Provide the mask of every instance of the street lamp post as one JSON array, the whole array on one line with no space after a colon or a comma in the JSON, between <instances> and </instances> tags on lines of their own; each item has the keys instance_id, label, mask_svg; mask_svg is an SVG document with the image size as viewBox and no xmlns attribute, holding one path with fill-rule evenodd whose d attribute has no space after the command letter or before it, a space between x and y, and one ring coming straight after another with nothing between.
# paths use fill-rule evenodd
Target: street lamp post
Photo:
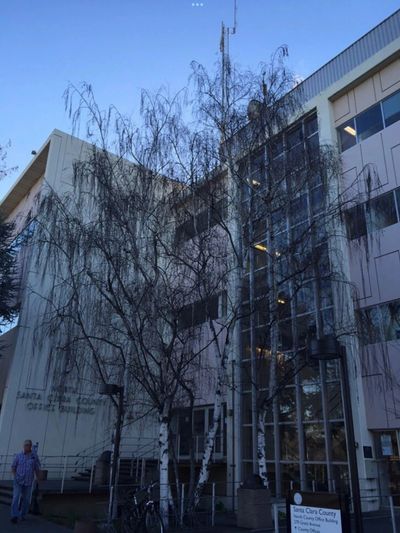
<instances>
[{"instance_id":1,"label":"street lamp post","mask_svg":"<svg viewBox=\"0 0 400 533\"><path fill-rule=\"evenodd\" d=\"M103 395L113 396L117 396L118 399L117 404L117 415L115 427L115 432L113 442L113 446L110 477L110 490L109 497L108 520L108 527L110 527L112 521L115 517L116 513L116 486L118 471L118 467L120 451L121 435L123 416L124 388L114 384L104 384L100 386L99 393Z\"/></svg>"},{"instance_id":2,"label":"street lamp post","mask_svg":"<svg viewBox=\"0 0 400 533\"><path fill-rule=\"evenodd\" d=\"M353 501L353 505L356 533L363 533L363 527L361 501L358 470L356 454L356 448L350 390L347 360L345 347L339 343L334 336L326 336L319 339L314 337L309 339L308 348L308 354L311 359L320 360L324 361L329 360L339 359L342 385L345 419L347 435L349 464Z\"/></svg>"}]
</instances>

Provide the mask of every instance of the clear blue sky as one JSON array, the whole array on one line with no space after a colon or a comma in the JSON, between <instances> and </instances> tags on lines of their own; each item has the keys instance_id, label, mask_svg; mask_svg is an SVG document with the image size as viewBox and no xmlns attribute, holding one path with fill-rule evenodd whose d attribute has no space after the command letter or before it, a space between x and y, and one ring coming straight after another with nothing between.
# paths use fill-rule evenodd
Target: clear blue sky
<instances>
[{"instance_id":1,"label":"clear blue sky","mask_svg":"<svg viewBox=\"0 0 400 533\"><path fill-rule=\"evenodd\" d=\"M0 198L31 159L31 150L39 148L54 127L70 132L71 126L64 110L62 94L68 83L92 82L101 106L113 103L124 113L136 113L140 88L153 90L167 84L173 92L185 85L192 59L211 67L218 57L221 20L230 25L233 18L233 0L2 0L0 8L0 144L11 139L8 162L9 166L18 165L19 170L0 183ZM268 58L279 45L284 43L289 46L289 65L299 76L306 77L397 9L399 0L238 0L238 29L231 42L232 59L245 67L251 67Z\"/></svg>"}]
</instances>

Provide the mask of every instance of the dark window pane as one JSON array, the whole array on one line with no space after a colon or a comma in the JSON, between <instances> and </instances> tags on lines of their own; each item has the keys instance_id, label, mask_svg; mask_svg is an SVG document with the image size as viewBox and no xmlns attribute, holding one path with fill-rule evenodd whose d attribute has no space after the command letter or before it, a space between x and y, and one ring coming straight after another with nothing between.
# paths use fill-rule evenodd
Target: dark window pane
<instances>
[{"instance_id":1,"label":"dark window pane","mask_svg":"<svg viewBox=\"0 0 400 533\"><path fill-rule=\"evenodd\" d=\"M284 425L280 425L281 451L281 460L298 460L298 443L297 430L294 426Z\"/></svg>"},{"instance_id":2,"label":"dark window pane","mask_svg":"<svg viewBox=\"0 0 400 533\"><path fill-rule=\"evenodd\" d=\"M400 119L400 91L394 94L382 102L383 112L384 113L385 125L386 127L392 124Z\"/></svg>"},{"instance_id":3,"label":"dark window pane","mask_svg":"<svg viewBox=\"0 0 400 533\"><path fill-rule=\"evenodd\" d=\"M380 104L377 104L362 113L356 117L357 133L359 142L363 140L383 129L382 115L381 110Z\"/></svg>"},{"instance_id":4,"label":"dark window pane","mask_svg":"<svg viewBox=\"0 0 400 533\"><path fill-rule=\"evenodd\" d=\"M270 147L272 159L281 156L283 153L284 149L282 136L280 135L273 139L273 140Z\"/></svg>"},{"instance_id":5,"label":"dark window pane","mask_svg":"<svg viewBox=\"0 0 400 533\"><path fill-rule=\"evenodd\" d=\"M279 397L279 418L280 422L290 422L296 420L296 397L295 392L296 392L294 387L286 387L280 392Z\"/></svg>"},{"instance_id":6,"label":"dark window pane","mask_svg":"<svg viewBox=\"0 0 400 533\"><path fill-rule=\"evenodd\" d=\"M397 216L393 193L392 191L367 202L366 207L368 232L382 229L393 224L397 223Z\"/></svg>"},{"instance_id":7,"label":"dark window pane","mask_svg":"<svg viewBox=\"0 0 400 533\"><path fill-rule=\"evenodd\" d=\"M389 341L396 340L400 340L400 300L395 301L391 302L386 305L386 315L383 323L385 331L385 340Z\"/></svg>"},{"instance_id":8,"label":"dark window pane","mask_svg":"<svg viewBox=\"0 0 400 533\"><path fill-rule=\"evenodd\" d=\"M328 408L328 417L331 419L338 419L343 418L342 402L341 397L341 388L339 382L333 382L331 383L327 383Z\"/></svg>"},{"instance_id":9,"label":"dark window pane","mask_svg":"<svg viewBox=\"0 0 400 533\"><path fill-rule=\"evenodd\" d=\"M311 383L303 385L302 390L302 398L303 420L323 420L322 405L322 401L320 385Z\"/></svg>"},{"instance_id":10,"label":"dark window pane","mask_svg":"<svg viewBox=\"0 0 400 533\"><path fill-rule=\"evenodd\" d=\"M288 350L292 349L293 345L292 329L292 325L291 320L282 321L279 325L279 348L282 350Z\"/></svg>"},{"instance_id":11,"label":"dark window pane","mask_svg":"<svg viewBox=\"0 0 400 533\"><path fill-rule=\"evenodd\" d=\"M349 239L355 239L360 237L366 234L366 223L364 205L360 204L348 210L345 215L348 235Z\"/></svg>"},{"instance_id":12,"label":"dark window pane","mask_svg":"<svg viewBox=\"0 0 400 533\"><path fill-rule=\"evenodd\" d=\"M339 143L341 151L345 151L356 144L356 132L354 119L350 120L342 125L337 129L339 138Z\"/></svg>"},{"instance_id":13,"label":"dark window pane","mask_svg":"<svg viewBox=\"0 0 400 533\"><path fill-rule=\"evenodd\" d=\"M296 145L288 151L288 159L287 157L288 165L288 172L297 172L304 167L305 155L304 147L302 143Z\"/></svg>"},{"instance_id":14,"label":"dark window pane","mask_svg":"<svg viewBox=\"0 0 400 533\"><path fill-rule=\"evenodd\" d=\"M318 123L317 116L316 114L306 120L305 123L305 130L306 138L310 136L314 133L318 131Z\"/></svg>"},{"instance_id":15,"label":"dark window pane","mask_svg":"<svg viewBox=\"0 0 400 533\"><path fill-rule=\"evenodd\" d=\"M333 298L331 281L329 280L321 280L319 284L320 294L320 302L321 308L329 307L329 306L333 305Z\"/></svg>"},{"instance_id":16,"label":"dark window pane","mask_svg":"<svg viewBox=\"0 0 400 533\"><path fill-rule=\"evenodd\" d=\"M176 241L178 242L182 241L189 240L195 236L195 226L194 217L192 217L178 227L176 231Z\"/></svg>"},{"instance_id":17,"label":"dark window pane","mask_svg":"<svg viewBox=\"0 0 400 533\"><path fill-rule=\"evenodd\" d=\"M344 423L340 422L331 423L331 434L332 456L333 461L347 461L347 454L346 439L345 432Z\"/></svg>"},{"instance_id":18,"label":"dark window pane","mask_svg":"<svg viewBox=\"0 0 400 533\"><path fill-rule=\"evenodd\" d=\"M301 125L292 130L287 133L287 147L289 150L298 144L302 142L303 138Z\"/></svg>"},{"instance_id":19,"label":"dark window pane","mask_svg":"<svg viewBox=\"0 0 400 533\"><path fill-rule=\"evenodd\" d=\"M197 325L201 324L205 322L207 318L206 307L206 302L202 301L198 302L196 302L193 307L193 325Z\"/></svg>"},{"instance_id":20,"label":"dark window pane","mask_svg":"<svg viewBox=\"0 0 400 533\"><path fill-rule=\"evenodd\" d=\"M326 465L322 464L306 464L306 476L308 489L319 491L328 491L328 484L327 469Z\"/></svg>"},{"instance_id":21,"label":"dark window pane","mask_svg":"<svg viewBox=\"0 0 400 533\"><path fill-rule=\"evenodd\" d=\"M323 186L321 185L311 190L311 203L312 211L314 215L319 213L323 210L324 206L324 197Z\"/></svg>"},{"instance_id":22,"label":"dark window pane","mask_svg":"<svg viewBox=\"0 0 400 533\"><path fill-rule=\"evenodd\" d=\"M314 289L313 284L314 283L310 282L299 289L297 293L297 313L302 314L307 313L314 310Z\"/></svg>"},{"instance_id":23,"label":"dark window pane","mask_svg":"<svg viewBox=\"0 0 400 533\"><path fill-rule=\"evenodd\" d=\"M196 217L195 221L196 227L196 233L199 235L208 229L208 210L207 210L200 212Z\"/></svg>"},{"instance_id":24,"label":"dark window pane","mask_svg":"<svg viewBox=\"0 0 400 533\"><path fill-rule=\"evenodd\" d=\"M325 461L325 437L323 424L304 424L304 430L305 450L306 460L311 461Z\"/></svg>"},{"instance_id":25,"label":"dark window pane","mask_svg":"<svg viewBox=\"0 0 400 533\"><path fill-rule=\"evenodd\" d=\"M305 220L308 218L308 199L306 193L294 199L291 203L291 210L292 224L296 224Z\"/></svg>"},{"instance_id":26,"label":"dark window pane","mask_svg":"<svg viewBox=\"0 0 400 533\"><path fill-rule=\"evenodd\" d=\"M319 150L319 136L316 134L307 139L307 148L309 160L311 162L315 162L318 160Z\"/></svg>"},{"instance_id":27,"label":"dark window pane","mask_svg":"<svg viewBox=\"0 0 400 533\"><path fill-rule=\"evenodd\" d=\"M379 307L372 307L372 308L358 312L357 318L361 337L361 342L364 344L371 344L379 342L382 340L380 324L381 324L381 313Z\"/></svg>"},{"instance_id":28,"label":"dark window pane","mask_svg":"<svg viewBox=\"0 0 400 533\"><path fill-rule=\"evenodd\" d=\"M315 326L315 316L313 312L312 314L304 315L297 318L297 326L298 342L299 346L305 345L309 331L309 329Z\"/></svg>"}]
</instances>

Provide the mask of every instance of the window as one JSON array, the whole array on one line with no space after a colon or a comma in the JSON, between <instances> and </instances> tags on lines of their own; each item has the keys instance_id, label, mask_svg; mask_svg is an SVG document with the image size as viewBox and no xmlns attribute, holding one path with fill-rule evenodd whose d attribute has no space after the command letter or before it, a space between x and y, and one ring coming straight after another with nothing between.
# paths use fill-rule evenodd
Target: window
<instances>
[{"instance_id":1,"label":"window","mask_svg":"<svg viewBox=\"0 0 400 533\"><path fill-rule=\"evenodd\" d=\"M355 145L357 141L355 123L354 119L352 119L345 123L338 128L339 142L341 151L344 151Z\"/></svg>"},{"instance_id":2,"label":"window","mask_svg":"<svg viewBox=\"0 0 400 533\"><path fill-rule=\"evenodd\" d=\"M348 235L349 239L356 239L366 235L367 231L364 206L365 205L361 204L349 209L346 213L346 222Z\"/></svg>"},{"instance_id":3,"label":"window","mask_svg":"<svg viewBox=\"0 0 400 533\"><path fill-rule=\"evenodd\" d=\"M273 159L277 158L282 156L284 152L283 137L282 135L277 135L271 143L270 147L271 151L271 155Z\"/></svg>"},{"instance_id":4,"label":"window","mask_svg":"<svg viewBox=\"0 0 400 533\"><path fill-rule=\"evenodd\" d=\"M297 127L287 133L287 147L290 151L293 147L301 143L303 139L302 130L301 126L297 126Z\"/></svg>"},{"instance_id":5,"label":"window","mask_svg":"<svg viewBox=\"0 0 400 533\"><path fill-rule=\"evenodd\" d=\"M341 151L345 151L359 142L378 132L384 128L389 126L395 122L400 120L400 90L389 97L356 116L337 128Z\"/></svg>"},{"instance_id":6,"label":"window","mask_svg":"<svg viewBox=\"0 0 400 533\"><path fill-rule=\"evenodd\" d=\"M383 113L385 122L385 127L387 127L400 119L400 90L392 95L382 102Z\"/></svg>"},{"instance_id":7,"label":"window","mask_svg":"<svg viewBox=\"0 0 400 533\"><path fill-rule=\"evenodd\" d=\"M394 300L394 301L378 306L371 307L367 309L361 310L358 314L359 327L363 344L371 344L386 341L400 340L400 300Z\"/></svg>"},{"instance_id":8,"label":"window","mask_svg":"<svg viewBox=\"0 0 400 533\"><path fill-rule=\"evenodd\" d=\"M180 314L180 328L183 329L205 323L210 319L214 320L219 317L219 295L215 295L204 300L198 301L188 305L183 308Z\"/></svg>"},{"instance_id":9,"label":"window","mask_svg":"<svg viewBox=\"0 0 400 533\"><path fill-rule=\"evenodd\" d=\"M309 137L318 131L318 123L317 116L315 113L314 115L305 121L305 133L306 137Z\"/></svg>"},{"instance_id":10,"label":"window","mask_svg":"<svg viewBox=\"0 0 400 533\"><path fill-rule=\"evenodd\" d=\"M294 199L291 203L291 208L292 224L296 224L302 222L308 218L308 195L304 194Z\"/></svg>"},{"instance_id":11,"label":"window","mask_svg":"<svg viewBox=\"0 0 400 533\"><path fill-rule=\"evenodd\" d=\"M363 140L383 129L382 115L381 108L380 104L377 104L362 113L356 117L356 129L359 142Z\"/></svg>"},{"instance_id":12,"label":"window","mask_svg":"<svg viewBox=\"0 0 400 533\"><path fill-rule=\"evenodd\" d=\"M321 389L319 384L315 383L305 384L302 387L302 399L303 419L308 421L311 420L323 420L322 406L322 402Z\"/></svg>"},{"instance_id":13,"label":"window","mask_svg":"<svg viewBox=\"0 0 400 533\"><path fill-rule=\"evenodd\" d=\"M335 422L331 424L331 436L332 458L335 461L347 461L347 455L346 438L344 424L343 422Z\"/></svg>"},{"instance_id":14,"label":"window","mask_svg":"<svg viewBox=\"0 0 400 533\"><path fill-rule=\"evenodd\" d=\"M322 185L319 186L311 190L311 206L313 214L314 215L315 215L323 211L324 207L324 198L323 189Z\"/></svg>"},{"instance_id":15,"label":"window","mask_svg":"<svg viewBox=\"0 0 400 533\"><path fill-rule=\"evenodd\" d=\"M304 429L305 453L307 461L325 461L325 436L323 424L304 424Z\"/></svg>"},{"instance_id":16,"label":"window","mask_svg":"<svg viewBox=\"0 0 400 533\"><path fill-rule=\"evenodd\" d=\"M391 192L380 196L366 203L367 222L368 232L382 229L393 224L397 223L397 215L393 192Z\"/></svg>"},{"instance_id":17,"label":"window","mask_svg":"<svg viewBox=\"0 0 400 533\"><path fill-rule=\"evenodd\" d=\"M396 340L400 340L400 301L398 300L389 303L385 306L386 310L386 315L383 323L385 338L385 340L389 341Z\"/></svg>"}]
</instances>

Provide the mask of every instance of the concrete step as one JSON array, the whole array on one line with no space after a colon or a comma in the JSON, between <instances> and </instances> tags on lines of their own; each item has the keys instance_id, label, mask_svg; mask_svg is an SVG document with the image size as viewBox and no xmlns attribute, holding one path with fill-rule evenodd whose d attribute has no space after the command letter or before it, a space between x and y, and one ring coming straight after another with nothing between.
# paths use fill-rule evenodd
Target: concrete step
<instances>
[{"instance_id":1,"label":"concrete step","mask_svg":"<svg viewBox=\"0 0 400 533\"><path fill-rule=\"evenodd\" d=\"M12 486L0 485L0 503L7 505L10 505L12 500L13 490Z\"/></svg>"}]
</instances>

